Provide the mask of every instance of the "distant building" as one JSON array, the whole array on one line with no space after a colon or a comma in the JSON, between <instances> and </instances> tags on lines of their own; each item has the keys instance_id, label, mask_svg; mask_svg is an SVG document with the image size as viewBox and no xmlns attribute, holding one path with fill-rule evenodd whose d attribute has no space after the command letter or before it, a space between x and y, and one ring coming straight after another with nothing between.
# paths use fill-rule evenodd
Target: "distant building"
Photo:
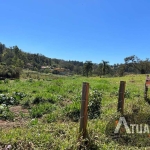
<instances>
[{"instance_id":1,"label":"distant building","mask_svg":"<svg viewBox=\"0 0 150 150\"><path fill-rule=\"evenodd\" d=\"M51 66L41 66L41 69L51 69Z\"/></svg>"}]
</instances>

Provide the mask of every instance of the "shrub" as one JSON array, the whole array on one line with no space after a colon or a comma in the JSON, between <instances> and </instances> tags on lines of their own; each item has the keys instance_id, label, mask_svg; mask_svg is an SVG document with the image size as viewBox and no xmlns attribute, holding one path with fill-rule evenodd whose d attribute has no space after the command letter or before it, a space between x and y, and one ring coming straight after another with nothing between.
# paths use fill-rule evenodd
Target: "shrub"
<instances>
[{"instance_id":1,"label":"shrub","mask_svg":"<svg viewBox=\"0 0 150 150\"><path fill-rule=\"evenodd\" d=\"M30 125L37 125L38 123L38 119L36 118L34 119L32 119L29 124Z\"/></svg>"},{"instance_id":2,"label":"shrub","mask_svg":"<svg viewBox=\"0 0 150 150\"><path fill-rule=\"evenodd\" d=\"M9 96L9 94L0 94L0 104L11 105L18 105L20 103L20 99L21 101L24 97L28 96L24 93L20 92L14 92L12 96Z\"/></svg>"},{"instance_id":3,"label":"shrub","mask_svg":"<svg viewBox=\"0 0 150 150\"><path fill-rule=\"evenodd\" d=\"M4 104L2 105L0 105L0 119L9 120L13 121L14 119L14 113L11 112L8 107Z\"/></svg>"},{"instance_id":4,"label":"shrub","mask_svg":"<svg viewBox=\"0 0 150 150\"><path fill-rule=\"evenodd\" d=\"M28 95L22 92L14 92L13 94L15 95L13 96L17 98L15 99L22 99Z\"/></svg>"},{"instance_id":5,"label":"shrub","mask_svg":"<svg viewBox=\"0 0 150 150\"><path fill-rule=\"evenodd\" d=\"M94 90L90 95L88 109L88 113L89 119L94 119L99 117L101 112L101 105L102 97L102 93L97 90Z\"/></svg>"},{"instance_id":6,"label":"shrub","mask_svg":"<svg viewBox=\"0 0 150 150\"><path fill-rule=\"evenodd\" d=\"M131 94L129 90L126 90L124 94L125 99L126 98L130 98Z\"/></svg>"},{"instance_id":7,"label":"shrub","mask_svg":"<svg viewBox=\"0 0 150 150\"><path fill-rule=\"evenodd\" d=\"M15 103L15 98L13 97L9 97L9 96L4 94L0 94L0 104L11 105L15 104L16 102Z\"/></svg>"}]
</instances>

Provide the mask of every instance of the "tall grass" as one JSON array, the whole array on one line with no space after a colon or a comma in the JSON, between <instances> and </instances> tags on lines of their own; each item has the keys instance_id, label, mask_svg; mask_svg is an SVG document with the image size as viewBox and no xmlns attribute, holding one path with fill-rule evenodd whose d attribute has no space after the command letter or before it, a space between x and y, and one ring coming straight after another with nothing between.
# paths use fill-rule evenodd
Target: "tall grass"
<instances>
[{"instance_id":1,"label":"tall grass","mask_svg":"<svg viewBox=\"0 0 150 150\"><path fill-rule=\"evenodd\" d=\"M62 150L67 149L77 149L79 143L78 139L79 133L80 105L81 98L82 82L89 82L90 86L90 96L89 103L90 111L94 112L89 118L87 127L90 139L91 139L91 149L101 149L105 150L110 149L114 150L129 149L140 149L140 147L132 146L124 146L117 143L113 140L108 138L105 132L106 130L106 126L113 116L117 115L118 92L120 81L126 81L125 109L125 113L131 113L132 111L133 105L139 106L141 112L145 112L149 113L149 104L144 101L144 84L145 76L140 75L136 75L133 77L129 76L121 77L109 78L89 77L89 78L77 76L71 77L73 76L63 77L62 76L42 75L38 74L40 80L37 79L37 74L33 74L35 75L31 75L32 80L29 80L29 77L22 78L20 81L9 81L8 85L3 82L0 83L0 94L8 94L12 97L14 92L21 93L25 93L27 97L17 97L18 101L18 105L22 105L24 108L28 109L29 116L26 121L27 123L20 127L13 128L13 126L10 128L4 128L0 130L0 142L1 147L10 144L13 146L13 149L25 149L32 148L42 150L52 149L56 150L58 149ZM94 97L94 91L98 93L99 97ZM32 120L36 118L36 121ZM94 116L95 112L97 114ZM11 107L10 105L8 109Z\"/></svg>"}]
</instances>

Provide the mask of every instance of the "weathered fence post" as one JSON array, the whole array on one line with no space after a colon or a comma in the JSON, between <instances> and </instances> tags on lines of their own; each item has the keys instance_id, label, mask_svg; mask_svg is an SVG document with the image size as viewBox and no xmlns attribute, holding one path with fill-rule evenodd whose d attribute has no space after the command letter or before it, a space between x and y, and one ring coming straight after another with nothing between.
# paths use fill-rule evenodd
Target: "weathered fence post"
<instances>
[{"instance_id":1,"label":"weathered fence post","mask_svg":"<svg viewBox=\"0 0 150 150\"><path fill-rule=\"evenodd\" d=\"M118 112L120 112L123 116L124 112L124 100L125 86L126 82L124 81L120 81L119 95L118 102Z\"/></svg>"},{"instance_id":2,"label":"weathered fence post","mask_svg":"<svg viewBox=\"0 0 150 150\"><path fill-rule=\"evenodd\" d=\"M144 99L147 100L147 97L148 87L145 82L144 96Z\"/></svg>"},{"instance_id":3,"label":"weathered fence post","mask_svg":"<svg viewBox=\"0 0 150 150\"><path fill-rule=\"evenodd\" d=\"M87 127L87 123L88 113L87 114L88 106L88 102L89 88L89 83L83 82L82 91L82 97L81 104L80 119L80 130L79 128L80 136L84 137L83 138L83 139L88 138L88 135L86 127Z\"/></svg>"}]
</instances>

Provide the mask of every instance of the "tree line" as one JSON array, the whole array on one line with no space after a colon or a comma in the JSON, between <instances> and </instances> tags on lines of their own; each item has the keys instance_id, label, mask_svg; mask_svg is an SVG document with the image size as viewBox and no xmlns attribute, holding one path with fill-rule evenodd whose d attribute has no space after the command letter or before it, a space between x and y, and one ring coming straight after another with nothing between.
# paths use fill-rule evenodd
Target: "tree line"
<instances>
[{"instance_id":1,"label":"tree line","mask_svg":"<svg viewBox=\"0 0 150 150\"><path fill-rule=\"evenodd\" d=\"M149 74L150 72L150 62L149 58L144 59L146 60L141 60L141 59L134 55L124 58L124 62L123 64L119 64L109 65L109 61L106 61L102 60L102 62L98 64L94 64L90 61L86 61L83 66L85 74L87 77L93 73L100 76L100 77L103 76L109 75L110 76L122 76L126 74Z\"/></svg>"},{"instance_id":2,"label":"tree line","mask_svg":"<svg viewBox=\"0 0 150 150\"><path fill-rule=\"evenodd\" d=\"M5 44L0 43L0 77L14 78L18 78L20 75L22 69L29 69L35 71L43 72L48 73L50 72L50 68L42 69L41 66L50 66L51 69L58 68L64 68L70 71L71 74L75 74L87 76L94 75L102 77L103 76L122 76L129 73L135 74L136 73L145 74L150 73L150 61L147 57L145 60L142 60L136 56L135 55L124 58L124 63L111 65L110 66L109 61L103 60L101 60L99 64L94 63L91 61L82 62L78 61L70 61L72 60L67 61L60 59L53 58L49 58L41 54L37 53L38 54L33 54L22 51L18 46L6 47Z\"/></svg>"}]
</instances>

